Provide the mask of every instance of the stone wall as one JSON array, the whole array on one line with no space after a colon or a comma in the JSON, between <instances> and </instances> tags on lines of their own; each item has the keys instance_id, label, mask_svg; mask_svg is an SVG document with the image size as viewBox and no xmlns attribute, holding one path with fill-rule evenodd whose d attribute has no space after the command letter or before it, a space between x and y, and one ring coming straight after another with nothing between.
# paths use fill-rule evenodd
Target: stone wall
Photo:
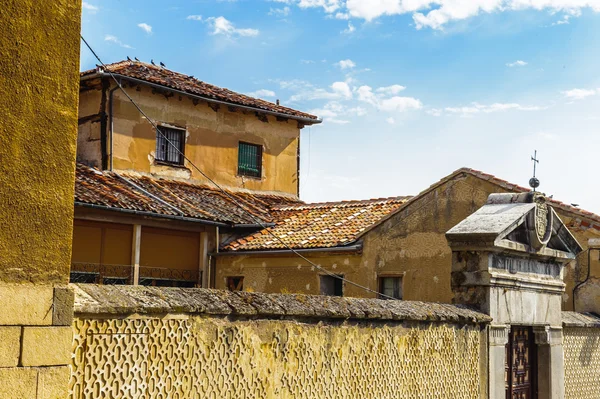
<instances>
[{"instance_id":1,"label":"stone wall","mask_svg":"<svg viewBox=\"0 0 600 399\"><path fill-rule=\"evenodd\" d=\"M565 367L565 399L600 399L600 318L594 315L571 312L563 312L564 359Z\"/></svg>"},{"instance_id":2,"label":"stone wall","mask_svg":"<svg viewBox=\"0 0 600 399\"><path fill-rule=\"evenodd\" d=\"M486 346L484 328L489 321L487 316L459 306L414 302L298 295L239 293L201 289L191 289L74 285L76 293L76 317L74 323L73 361L70 386L72 399L107 397L116 399L142 397L150 399L167 398L408 398L425 397L448 398L483 398L486 393Z\"/></svg>"}]
</instances>

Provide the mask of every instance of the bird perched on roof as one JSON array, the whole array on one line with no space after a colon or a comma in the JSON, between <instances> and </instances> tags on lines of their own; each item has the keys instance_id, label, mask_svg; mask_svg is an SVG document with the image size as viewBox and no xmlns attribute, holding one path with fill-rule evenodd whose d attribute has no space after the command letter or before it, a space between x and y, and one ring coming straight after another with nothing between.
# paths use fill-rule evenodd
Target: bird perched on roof
<instances>
[{"instance_id":1,"label":"bird perched on roof","mask_svg":"<svg viewBox=\"0 0 600 399\"><path fill-rule=\"evenodd\" d=\"M153 59L151 59L151 64L153 65L157 65L155 64Z\"/></svg>"},{"instance_id":2,"label":"bird perched on roof","mask_svg":"<svg viewBox=\"0 0 600 399\"><path fill-rule=\"evenodd\" d=\"M130 61L132 61L130 57L128 56L127 55L127 60Z\"/></svg>"},{"instance_id":3,"label":"bird perched on roof","mask_svg":"<svg viewBox=\"0 0 600 399\"><path fill-rule=\"evenodd\" d=\"M571 206L575 207L579 207L579 204L573 203L571 203Z\"/></svg>"},{"instance_id":4,"label":"bird perched on roof","mask_svg":"<svg viewBox=\"0 0 600 399\"><path fill-rule=\"evenodd\" d=\"M162 62L160 62L160 66L164 68L165 67L167 66Z\"/></svg>"},{"instance_id":5,"label":"bird perched on roof","mask_svg":"<svg viewBox=\"0 0 600 399\"><path fill-rule=\"evenodd\" d=\"M139 62L140 60L136 57L134 57L135 61Z\"/></svg>"}]
</instances>

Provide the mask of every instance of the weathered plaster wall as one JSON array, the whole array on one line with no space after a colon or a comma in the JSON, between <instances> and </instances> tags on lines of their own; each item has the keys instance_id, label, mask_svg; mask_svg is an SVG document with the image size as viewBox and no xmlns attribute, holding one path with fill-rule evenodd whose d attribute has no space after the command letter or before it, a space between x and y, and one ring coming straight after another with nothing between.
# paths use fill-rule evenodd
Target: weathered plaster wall
<instances>
[{"instance_id":1,"label":"weathered plaster wall","mask_svg":"<svg viewBox=\"0 0 600 399\"><path fill-rule=\"evenodd\" d=\"M343 274L349 279L374 290L378 290L378 276L403 276L403 299L432 301L450 303L452 299L451 280L452 253L444 235L447 231L485 204L490 193L509 191L470 175L450 181L431 191L418 201L409 205L364 236L362 254L351 256L335 254L312 255L308 257L331 272ZM226 288L223 282L226 276L245 276L245 288L263 292L291 292L318 293L318 273L305 266L298 268L304 262L295 256L277 256L239 255L218 257L217 262L217 288ZM563 310L572 310L572 295L575 279L582 282L587 272L587 252L583 251L574 262L565 265L564 276L566 291L562 298ZM556 210L562 220L571 230L581 245L586 249L588 238L599 237L595 229L572 228L573 223L580 222L574 215ZM592 278L588 284L580 289L578 296L583 303L577 309L589 311L594 309L581 307L598 302L597 280ZM344 295L364 297L372 297L376 295L346 284ZM600 280L600 270L597 275Z\"/></svg>"},{"instance_id":2,"label":"weathered plaster wall","mask_svg":"<svg viewBox=\"0 0 600 399\"><path fill-rule=\"evenodd\" d=\"M563 312L564 326L563 330L565 375L565 399L596 399L600 397L600 319L595 316L571 312Z\"/></svg>"},{"instance_id":3,"label":"weathered plaster wall","mask_svg":"<svg viewBox=\"0 0 600 399\"><path fill-rule=\"evenodd\" d=\"M101 136L103 124L107 122L106 111L106 105L102 100L102 90L86 90L79 93L79 123L77 141L77 161L102 169L102 138Z\"/></svg>"},{"instance_id":4,"label":"weathered plaster wall","mask_svg":"<svg viewBox=\"0 0 600 399\"><path fill-rule=\"evenodd\" d=\"M340 298L219 292L214 290L117 287L79 285L76 289L76 318L73 324L74 336L70 399L110 397L115 399L141 397L149 399L168 398L418 398L477 399L485 397L485 323L489 321L485 316L465 309L432 304Z\"/></svg>"},{"instance_id":5,"label":"weathered plaster wall","mask_svg":"<svg viewBox=\"0 0 600 399\"><path fill-rule=\"evenodd\" d=\"M215 289L226 289L227 277L236 276L244 276L244 290L271 293L291 293L320 294L320 280L321 272L300 258L294 255L271 256L216 256L216 270ZM353 281L364 281L366 269L362 264L362 255L350 252L348 253L326 253L304 254L309 260L333 273L340 274ZM364 292L351 285L343 284L344 296L363 297L367 296Z\"/></svg>"},{"instance_id":6,"label":"weathered plaster wall","mask_svg":"<svg viewBox=\"0 0 600 399\"><path fill-rule=\"evenodd\" d=\"M297 195L298 165L297 152L300 132L296 120L278 121L275 117L267 116L268 122L261 121L252 112L232 111L222 106L214 110L205 102L194 101L188 97L176 95L169 97L143 86L131 87L127 86L126 90L144 111L158 123L166 123L187 129L185 155L205 173L219 183L227 186L269 191L280 191ZM114 126L113 165L115 170L133 170L165 176L192 179L204 182L203 176L187 163L181 168L159 165L154 162L156 143L156 131L118 89L114 92L113 121ZM239 141L263 145L263 178L259 179L237 176ZM83 145L78 153L79 159L87 163L100 165L98 144L95 140L99 123L88 122L80 127L80 141ZM84 93L85 114L98 113L100 108L101 89Z\"/></svg>"},{"instance_id":7,"label":"weathered plaster wall","mask_svg":"<svg viewBox=\"0 0 600 399\"><path fill-rule=\"evenodd\" d=\"M2 143L0 152L0 282L66 282L68 275L72 232L75 148L77 128L78 70L80 18L80 1L62 0L42 3L29 0L18 1L10 0L2 4L2 33L0 41L0 110L0 135Z\"/></svg>"}]
</instances>

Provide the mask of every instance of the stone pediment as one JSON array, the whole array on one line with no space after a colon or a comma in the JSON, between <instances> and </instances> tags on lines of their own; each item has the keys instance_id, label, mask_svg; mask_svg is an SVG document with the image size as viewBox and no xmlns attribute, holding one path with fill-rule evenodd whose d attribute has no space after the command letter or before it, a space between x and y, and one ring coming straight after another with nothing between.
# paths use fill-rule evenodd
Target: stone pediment
<instances>
[{"instance_id":1,"label":"stone pediment","mask_svg":"<svg viewBox=\"0 0 600 399\"><path fill-rule=\"evenodd\" d=\"M446 233L446 237L453 249L468 249L474 246L480 249L526 253L568 261L575 258L582 248L554 210L546 201L545 197L539 193L530 192L517 194L491 194L485 205Z\"/></svg>"}]
</instances>

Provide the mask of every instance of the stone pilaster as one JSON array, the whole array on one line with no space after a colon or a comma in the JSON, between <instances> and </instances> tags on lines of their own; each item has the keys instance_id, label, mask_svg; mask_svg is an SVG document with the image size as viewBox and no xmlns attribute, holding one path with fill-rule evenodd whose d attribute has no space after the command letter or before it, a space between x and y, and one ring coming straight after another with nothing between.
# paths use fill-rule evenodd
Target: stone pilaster
<instances>
[{"instance_id":1,"label":"stone pilaster","mask_svg":"<svg viewBox=\"0 0 600 399\"><path fill-rule=\"evenodd\" d=\"M539 327L534 327L535 338L538 354L538 397L552 399L564 399L564 365L563 342L563 329L559 327L541 326Z\"/></svg>"},{"instance_id":2,"label":"stone pilaster","mask_svg":"<svg viewBox=\"0 0 600 399\"><path fill-rule=\"evenodd\" d=\"M510 328L506 325L490 325L488 328L489 358L489 399L505 399L506 395L505 386L505 371L506 353L505 348L508 341Z\"/></svg>"}]
</instances>

